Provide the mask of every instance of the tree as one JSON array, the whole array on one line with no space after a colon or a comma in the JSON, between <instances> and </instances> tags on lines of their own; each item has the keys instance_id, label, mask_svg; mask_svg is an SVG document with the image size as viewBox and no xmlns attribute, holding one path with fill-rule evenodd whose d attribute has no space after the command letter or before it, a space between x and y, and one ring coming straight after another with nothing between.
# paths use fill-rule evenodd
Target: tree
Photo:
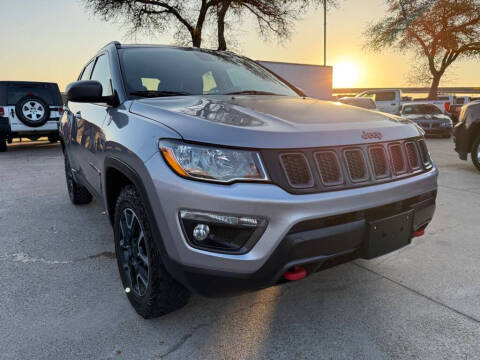
<instances>
[{"instance_id":1,"label":"tree","mask_svg":"<svg viewBox=\"0 0 480 360\"><path fill-rule=\"evenodd\" d=\"M225 30L227 21L227 17L230 13L230 18L229 22L239 26L243 19L249 16L253 17L257 24L258 33L265 38L274 37L280 40L287 38L291 34L294 24L308 9L315 8L327 1L327 5L334 6L338 5L338 0L291 0L287 1L283 0L224 0L219 3L217 15L218 45L218 50L227 50L227 43L225 37Z\"/></svg>"},{"instance_id":2,"label":"tree","mask_svg":"<svg viewBox=\"0 0 480 360\"><path fill-rule=\"evenodd\" d=\"M335 4L338 0L184 0L83 0L87 7L91 9L94 14L101 16L107 21L121 21L129 25L131 33L148 30L159 32L171 29L172 25L176 25L177 31L175 36L181 43L185 43L185 30L190 36L192 45L196 47L202 47L203 35L206 26L216 24L217 29L218 49L227 50L226 32L228 16L230 16L229 22L238 25L243 17L250 15L256 19L259 33L265 37L272 34L280 39L287 38L294 23L307 8L321 4L326 1L330 4Z\"/></svg>"},{"instance_id":3,"label":"tree","mask_svg":"<svg viewBox=\"0 0 480 360\"><path fill-rule=\"evenodd\" d=\"M223 0L168 0L164 1L158 0L84 0L86 6L90 8L92 12L103 17L107 21L122 21L130 26L131 32L136 32L147 29L159 32L169 29L172 24L176 24L179 32L187 30L191 37L191 44L195 47L200 47L202 43L202 32L206 22L210 10L218 5Z\"/></svg>"},{"instance_id":4,"label":"tree","mask_svg":"<svg viewBox=\"0 0 480 360\"><path fill-rule=\"evenodd\" d=\"M368 28L366 32L367 40L367 46L377 52L389 47L395 48L401 51L411 50L415 52L417 63L424 60L426 64L424 68L431 80L429 99L436 99L440 82L447 69L458 59L478 56L480 52L480 0L386 0L388 7L388 15Z\"/></svg>"}]
</instances>

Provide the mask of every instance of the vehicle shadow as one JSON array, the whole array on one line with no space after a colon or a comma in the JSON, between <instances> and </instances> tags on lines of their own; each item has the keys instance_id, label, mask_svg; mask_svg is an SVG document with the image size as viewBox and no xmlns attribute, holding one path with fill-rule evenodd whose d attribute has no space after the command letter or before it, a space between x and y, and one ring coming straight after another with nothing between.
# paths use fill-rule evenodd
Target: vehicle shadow
<instances>
[{"instance_id":1,"label":"vehicle shadow","mask_svg":"<svg viewBox=\"0 0 480 360\"><path fill-rule=\"evenodd\" d=\"M8 152L21 153L32 151L42 151L46 150L61 147L59 142L55 143L51 143L48 141L28 141L16 142L18 141L8 144L7 147L8 150L6 154L8 154Z\"/></svg>"},{"instance_id":2,"label":"vehicle shadow","mask_svg":"<svg viewBox=\"0 0 480 360\"><path fill-rule=\"evenodd\" d=\"M231 358L232 354L238 359L285 359L354 358L386 358L385 353L376 343L376 339L390 329L389 316L376 317L379 313L377 306L371 306L381 297L377 294L382 291L381 277L373 273L361 269L354 264L350 263L315 274L306 279L231 298L217 299L210 299L194 296L187 307L169 315L153 320L154 326L160 331L171 327L177 329L187 323L188 332L176 337L178 341L169 344L157 357L163 359L179 359L192 358L207 359Z\"/></svg>"}]
</instances>

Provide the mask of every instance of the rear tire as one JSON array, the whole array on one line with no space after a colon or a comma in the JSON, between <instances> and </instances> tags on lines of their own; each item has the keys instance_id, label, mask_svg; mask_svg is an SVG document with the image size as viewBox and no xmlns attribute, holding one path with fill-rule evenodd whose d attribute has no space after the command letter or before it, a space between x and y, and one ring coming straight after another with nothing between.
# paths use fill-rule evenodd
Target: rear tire
<instances>
[{"instance_id":1,"label":"rear tire","mask_svg":"<svg viewBox=\"0 0 480 360\"><path fill-rule=\"evenodd\" d=\"M155 318L172 312L183 307L188 303L190 292L181 284L171 277L163 265L159 251L153 238L150 224L142 200L133 186L126 186L121 191L116 203L114 221L114 237L117 261L122 283L131 304L137 313L145 319Z\"/></svg>"},{"instance_id":2,"label":"rear tire","mask_svg":"<svg viewBox=\"0 0 480 360\"><path fill-rule=\"evenodd\" d=\"M480 136L476 136L478 137L474 140L471 151L471 155L472 161L476 168L480 171Z\"/></svg>"},{"instance_id":3,"label":"rear tire","mask_svg":"<svg viewBox=\"0 0 480 360\"><path fill-rule=\"evenodd\" d=\"M3 138L0 138L0 152L6 152L7 150L7 140Z\"/></svg>"},{"instance_id":4,"label":"rear tire","mask_svg":"<svg viewBox=\"0 0 480 360\"><path fill-rule=\"evenodd\" d=\"M70 162L66 153L65 152L64 156L67 187L68 192L71 202L75 205L81 205L90 203L92 200L92 196L88 190L84 187L80 185L75 181L71 167Z\"/></svg>"}]
</instances>

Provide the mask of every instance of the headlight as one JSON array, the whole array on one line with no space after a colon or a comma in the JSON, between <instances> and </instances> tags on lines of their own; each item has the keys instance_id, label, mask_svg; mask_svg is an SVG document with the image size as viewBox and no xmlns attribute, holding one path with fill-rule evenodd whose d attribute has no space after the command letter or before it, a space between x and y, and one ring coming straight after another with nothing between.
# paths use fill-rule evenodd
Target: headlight
<instances>
[{"instance_id":1,"label":"headlight","mask_svg":"<svg viewBox=\"0 0 480 360\"><path fill-rule=\"evenodd\" d=\"M225 183L230 183L236 181L268 181L259 153L254 151L232 149L192 144L185 143L181 141L164 139L160 141L159 146L165 160L170 166L174 172L183 177L187 178Z\"/></svg>"}]
</instances>

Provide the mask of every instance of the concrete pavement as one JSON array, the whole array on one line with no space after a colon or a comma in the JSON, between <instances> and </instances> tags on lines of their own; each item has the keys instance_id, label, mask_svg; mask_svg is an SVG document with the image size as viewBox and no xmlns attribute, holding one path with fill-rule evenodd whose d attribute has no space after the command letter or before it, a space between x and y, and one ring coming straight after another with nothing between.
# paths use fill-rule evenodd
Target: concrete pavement
<instances>
[{"instance_id":1,"label":"concrete pavement","mask_svg":"<svg viewBox=\"0 0 480 360\"><path fill-rule=\"evenodd\" d=\"M233 298L211 300L194 296L186 308L161 318L147 321L137 316L124 295L113 254L114 248L111 228L101 206L97 202L80 208L72 206L67 195L60 146L43 143L16 144L0 156L0 359L353 359L480 359L480 175L470 162L459 161L450 140L432 139L427 142L441 172L437 213L425 236L415 241L413 245L373 261L357 261L316 274L302 281Z\"/></svg>"}]
</instances>

